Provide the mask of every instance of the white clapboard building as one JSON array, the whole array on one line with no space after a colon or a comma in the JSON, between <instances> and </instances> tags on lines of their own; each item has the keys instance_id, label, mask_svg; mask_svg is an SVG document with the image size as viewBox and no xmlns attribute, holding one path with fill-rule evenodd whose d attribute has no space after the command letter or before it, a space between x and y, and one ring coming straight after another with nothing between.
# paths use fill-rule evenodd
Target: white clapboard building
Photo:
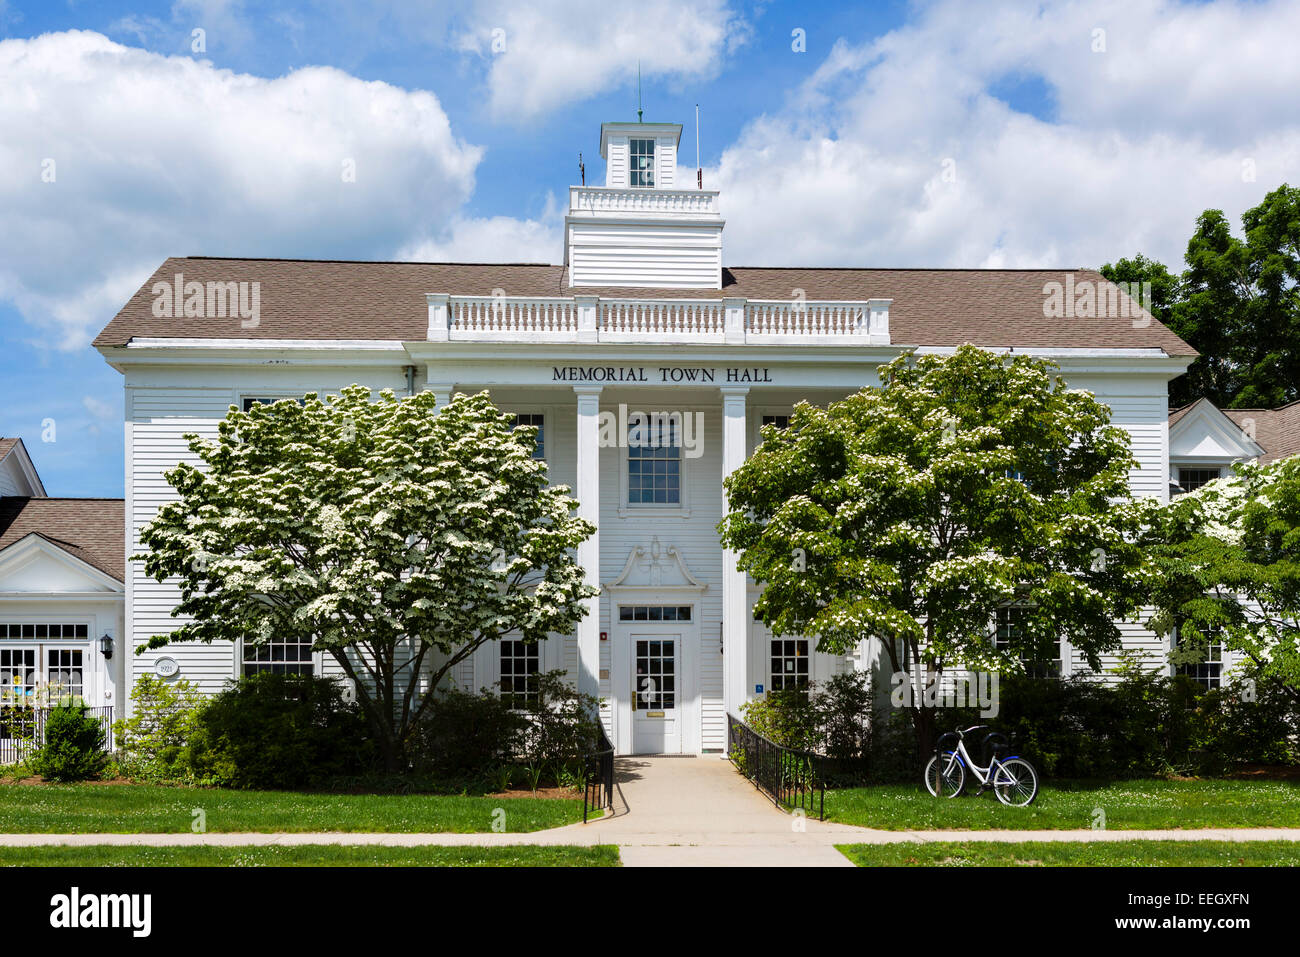
<instances>
[{"instance_id":1,"label":"white clapboard building","mask_svg":"<svg viewBox=\"0 0 1300 957\"><path fill-rule=\"evenodd\" d=\"M823 404L877 383L877 367L909 349L942 354L966 343L1053 358L1073 386L1096 392L1131 436L1141 468L1132 473L1133 494L1165 500L1170 493L1167 382L1184 371L1195 352L1172 332L1106 293L1104 280L1092 270L749 268L725 262L723 199L678 166L679 125L609 122L600 128L605 184L571 186L562 264L492 264L168 258L99 335L95 346L125 378L127 549L170 492L162 473L188 454L182 433L213 434L229 407L361 383L375 389L432 390L443 403L455 393L488 390L496 404L540 429L537 451L556 482L570 486L598 533L578 551L589 580L602 591L576 632L531 648L512 642L483 648L457 675L458 684L474 690L524 670L562 668L606 702L608 728L619 753L698 753L723 749L727 712L766 690L871 665L869 650L851 659L816 654L800 639L773 639L751 614L757 591L718 543L723 478L752 451L764 422L780 422L800 399ZM134 675L163 668L213 691L244 670L268 668L329 669L311 649L288 645L258 656L230 646L174 646L130 659ZM150 580L135 562L126 577L126 639L133 646L174 627L175 589ZM679 412L691 430L676 447L647 449L600 441L599 414ZM1168 646L1136 625L1125 625L1128 644L1163 656ZM1067 646L1060 651L1060 673L1083 667ZM660 692L648 700L634 692L648 677ZM789 229L817 229L813 220Z\"/></svg>"}]
</instances>

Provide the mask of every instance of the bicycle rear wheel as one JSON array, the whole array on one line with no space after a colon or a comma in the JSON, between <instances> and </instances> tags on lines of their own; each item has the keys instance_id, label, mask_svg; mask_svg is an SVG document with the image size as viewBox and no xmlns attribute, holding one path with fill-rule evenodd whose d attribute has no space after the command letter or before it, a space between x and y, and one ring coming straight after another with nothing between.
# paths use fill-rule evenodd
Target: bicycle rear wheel
<instances>
[{"instance_id":1,"label":"bicycle rear wheel","mask_svg":"<svg viewBox=\"0 0 1300 957\"><path fill-rule=\"evenodd\" d=\"M924 776L926 788L932 796L957 797L965 788L966 774L963 762L952 752L946 752L942 755L932 756L925 769Z\"/></svg>"},{"instance_id":2,"label":"bicycle rear wheel","mask_svg":"<svg viewBox=\"0 0 1300 957\"><path fill-rule=\"evenodd\" d=\"M993 773L992 785L997 798L1005 805L1017 807L1029 806L1036 797L1038 790L1038 778L1035 770L1030 763L1021 758L1011 758L1000 763Z\"/></svg>"}]
</instances>

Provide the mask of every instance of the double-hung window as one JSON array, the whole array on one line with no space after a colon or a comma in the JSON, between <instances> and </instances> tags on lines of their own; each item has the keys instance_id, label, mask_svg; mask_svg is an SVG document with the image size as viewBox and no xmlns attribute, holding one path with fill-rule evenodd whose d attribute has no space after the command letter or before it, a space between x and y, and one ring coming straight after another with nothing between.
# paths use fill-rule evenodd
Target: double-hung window
<instances>
[{"instance_id":1,"label":"double-hung window","mask_svg":"<svg viewBox=\"0 0 1300 957\"><path fill-rule=\"evenodd\" d=\"M1181 662L1174 665L1174 674L1187 677L1209 690L1221 687L1223 652L1221 632L1218 628L1214 628L1207 634L1203 643L1196 651L1198 660ZM1173 635L1173 645L1176 650L1183 644L1180 640L1179 632L1176 628ZM1190 657L1191 650L1185 649Z\"/></svg>"},{"instance_id":2,"label":"double-hung window","mask_svg":"<svg viewBox=\"0 0 1300 957\"><path fill-rule=\"evenodd\" d=\"M544 415L539 413L521 413L514 415L514 428L525 427L535 427L537 431L533 453L533 458L539 460L546 459L545 448L545 434Z\"/></svg>"},{"instance_id":3,"label":"double-hung window","mask_svg":"<svg viewBox=\"0 0 1300 957\"><path fill-rule=\"evenodd\" d=\"M655 164L655 139L643 138L634 138L630 140L629 173L629 185L633 187L653 188L655 184L654 170Z\"/></svg>"},{"instance_id":4,"label":"double-hung window","mask_svg":"<svg viewBox=\"0 0 1300 957\"><path fill-rule=\"evenodd\" d=\"M794 637L772 638L770 640L770 687L772 691L806 688L810 680L810 667L809 642L807 638Z\"/></svg>"},{"instance_id":5,"label":"double-hung window","mask_svg":"<svg viewBox=\"0 0 1300 957\"><path fill-rule=\"evenodd\" d=\"M995 648L1000 651L1009 652L1014 643L1019 643L1024 633L1024 624L1025 608L1010 606L997 609L996 617ZM1057 678L1061 676L1062 669L1061 643L1059 637L1051 644L1051 657L1039 659L1022 652L1020 656L1026 673L1029 677Z\"/></svg>"},{"instance_id":6,"label":"double-hung window","mask_svg":"<svg viewBox=\"0 0 1300 957\"><path fill-rule=\"evenodd\" d=\"M682 501L682 454L680 417L675 415L648 415L640 415L634 423L629 425L627 456L629 505L680 505Z\"/></svg>"},{"instance_id":7,"label":"double-hung window","mask_svg":"<svg viewBox=\"0 0 1300 957\"><path fill-rule=\"evenodd\" d=\"M500 688L501 698L513 709L535 709L540 703L540 694L538 686L538 675L540 671L540 649L537 642L527 642L515 639L503 639L499 642Z\"/></svg>"},{"instance_id":8,"label":"double-hung window","mask_svg":"<svg viewBox=\"0 0 1300 957\"><path fill-rule=\"evenodd\" d=\"M1191 492L1221 477L1221 470L1216 468L1180 468L1178 485L1184 492Z\"/></svg>"},{"instance_id":9,"label":"double-hung window","mask_svg":"<svg viewBox=\"0 0 1300 957\"><path fill-rule=\"evenodd\" d=\"M256 646L245 642L243 653L242 672L245 676L261 673L304 675L311 676L314 672L314 662L312 648L310 641L288 640L273 640Z\"/></svg>"}]
</instances>

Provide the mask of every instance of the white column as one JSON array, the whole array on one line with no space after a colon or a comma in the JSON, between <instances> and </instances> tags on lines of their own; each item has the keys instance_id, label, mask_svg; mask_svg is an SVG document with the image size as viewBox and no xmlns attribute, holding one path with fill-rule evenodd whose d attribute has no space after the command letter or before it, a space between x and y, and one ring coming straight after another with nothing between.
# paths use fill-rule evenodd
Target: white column
<instances>
[{"instance_id":1,"label":"white column","mask_svg":"<svg viewBox=\"0 0 1300 957\"><path fill-rule=\"evenodd\" d=\"M598 527L600 510L599 415L600 386L574 386L577 397L576 474L575 493L578 502L577 515ZM598 596L587 600L587 613L577 625L578 656L579 660L578 691L595 696L599 696L600 632L600 600ZM598 588L600 583L599 531L577 546L577 562L584 570L586 583Z\"/></svg>"},{"instance_id":2,"label":"white column","mask_svg":"<svg viewBox=\"0 0 1300 957\"><path fill-rule=\"evenodd\" d=\"M723 606L724 706L733 715L750 696L748 668L749 630L746 574L737 568L738 553L724 548L722 590ZM721 389L723 400L722 476L726 477L744 462L746 447L746 401L747 387L725 387ZM724 491L724 512L728 510Z\"/></svg>"},{"instance_id":3,"label":"white column","mask_svg":"<svg viewBox=\"0 0 1300 957\"><path fill-rule=\"evenodd\" d=\"M433 383L431 382L426 385L426 391L434 393L435 402L436 408L440 410L445 407L450 403L454 385L449 383Z\"/></svg>"}]
</instances>

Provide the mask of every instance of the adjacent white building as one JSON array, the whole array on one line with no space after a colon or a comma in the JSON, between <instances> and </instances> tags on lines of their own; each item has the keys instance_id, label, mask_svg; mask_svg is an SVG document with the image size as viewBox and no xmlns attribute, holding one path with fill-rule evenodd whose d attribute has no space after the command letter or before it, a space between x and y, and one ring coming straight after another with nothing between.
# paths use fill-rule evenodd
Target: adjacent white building
<instances>
[{"instance_id":1,"label":"adjacent white building","mask_svg":"<svg viewBox=\"0 0 1300 957\"><path fill-rule=\"evenodd\" d=\"M757 592L718 544L716 526L723 513L721 480L755 448L763 422L780 422L800 399L823 404L877 383L876 368L909 349L943 353L966 343L1053 358L1073 386L1095 392L1131 436L1140 467L1131 474L1134 495L1169 497L1170 447L1167 385L1196 355L1181 339L1138 310L1106 308L1106 282L1090 270L1002 270L751 268L724 264L722 198L677 167L678 125L609 122L600 130L606 185L571 188L562 263L512 265L179 258L166 260L101 333L95 346L125 378L127 550L138 546L139 531L171 493L161 474L188 454L183 433L213 434L229 407L361 383L374 389L431 390L445 403L455 393L488 390L498 405L541 429L537 450L556 482L569 485L598 532L577 555L600 594L576 632L530 648L510 641L485 647L455 678L471 690L532 669L563 668L606 701L606 722L619 752L700 753L724 748L726 712L774 687L872 665L868 651L851 658L815 654L800 639L773 639L751 615ZM327 668L307 647L280 646L256 656L232 646L174 646L128 659L130 672L173 671L211 691L245 670ZM150 580L135 562L125 580L125 644L135 646L174 627L175 588ZM601 440L601 412L629 422L637 412L676 414L683 434L676 445L645 449ZM1166 643L1137 626L1126 626L1126 644L1164 654ZM1082 668L1068 647L1061 650L1060 672Z\"/></svg>"},{"instance_id":2,"label":"adjacent white building","mask_svg":"<svg viewBox=\"0 0 1300 957\"><path fill-rule=\"evenodd\" d=\"M125 671L117 640L123 635L125 580L124 512L122 499L49 498L21 438L0 438L0 710L15 706L45 705L65 700L81 700L108 721L110 708L121 717ZM0 759L5 758L6 723L0 720Z\"/></svg>"}]
</instances>

